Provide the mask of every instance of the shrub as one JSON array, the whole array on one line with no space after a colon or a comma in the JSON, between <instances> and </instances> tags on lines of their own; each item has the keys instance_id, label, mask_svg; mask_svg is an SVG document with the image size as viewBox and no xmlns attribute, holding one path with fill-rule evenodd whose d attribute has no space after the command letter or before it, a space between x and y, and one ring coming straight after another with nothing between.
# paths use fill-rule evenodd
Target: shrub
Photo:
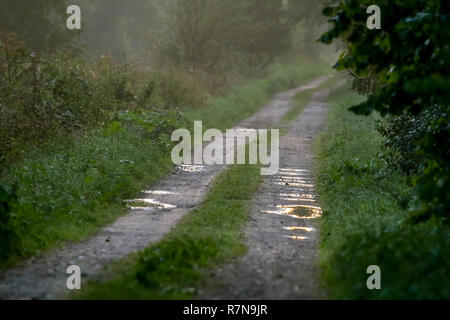
<instances>
[{"instance_id":1,"label":"shrub","mask_svg":"<svg viewBox=\"0 0 450 320\"><path fill-rule=\"evenodd\" d=\"M11 202L15 199L15 195L7 188L4 185L0 184L0 242L1 246L0 255L0 263L6 261L10 254L18 248L19 246L17 237L12 225L12 221Z\"/></svg>"},{"instance_id":2,"label":"shrub","mask_svg":"<svg viewBox=\"0 0 450 320\"><path fill-rule=\"evenodd\" d=\"M166 73L140 71L138 66L116 62L108 56L102 56L92 64L62 52L56 54L39 56L27 49L12 34L5 34L4 42L0 43L0 70L6 70L0 76L0 111L2 115L0 119L0 161L5 171L8 165L21 160L28 149L41 148L55 141L55 137L70 137L103 126L109 126L111 122L117 121L119 113L126 110L137 110L142 107L149 111L161 108L168 110L176 110L181 108L202 106L207 100L203 89L187 78L174 72Z\"/></svg>"},{"instance_id":3,"label":"shrub","mask_svg":"<svg viewBox=\"0 0 450 320\"><path fill-rule=\"evenodd\" d=\"M368 99L360 104L351 108L355 113L367 115L376 110L383 116L390 115L404 117L391 119L384 132L388 138L386 144L399 154L394 161L409 172L419 169L414 181L420 198L422 202L421 209L413 213L425 219L435 215L449 221L450 198L447 191L450 187L450 166L448 160L450 149L448 134L449 128L449 74L450 68L449 39L450 21L448 17L448 2L437 0L396 0L390 1L384 0L377 3L382 9L382 30L369 30L366 26L365 8L374 3L368 0L354 0L352 1L330 1L330 6L325 8L323 12L328 18L333 27L320 38L323 43L330 43L335 39L343 40L346 45L346 49L335 66L339 70L347 69L356 79L356 87L365 87L371 89ZM413 154L412 142L419 155ZM414 121L411 128L406 127ZM394 138L393 134L401 135Z\"/></svg>"},{"instance_id":4,"label":"shrub","mask_svg":"<svg viewBox=\"0 0 450 320\"><path fill-rule=\"evenodd\" d=\"M380 156L394 169L399 169L406 174L413 174L417 173L420 161L416 151L416 144L424 129L423 126L424 122L405 113L404 115L387 117L377 122L378 131L385 139L383 142L383 152Z\"/></svg>"},{"instance_id":5,"label":"shrub","mask_svg":"<svg viewBox=\"0 0 450 320\"><path fill-rule=\"evenodd\" d=\"M426 158L424 153L420 151L418 145L422 137L426 136L427 132L436 122L446 117L444 108L435 105L424 111L420 114L416 116L406 113L400 116L389 116L377 122L378 132L385 138L383 142L384 151L381 156L387 161L387 163L396 169L399 169L407 175L417 174L421 166L425 165ZM440 139L436 137L436 143ZM442 146L441 150L446 150Z\"/></svg>"}]
</instances>

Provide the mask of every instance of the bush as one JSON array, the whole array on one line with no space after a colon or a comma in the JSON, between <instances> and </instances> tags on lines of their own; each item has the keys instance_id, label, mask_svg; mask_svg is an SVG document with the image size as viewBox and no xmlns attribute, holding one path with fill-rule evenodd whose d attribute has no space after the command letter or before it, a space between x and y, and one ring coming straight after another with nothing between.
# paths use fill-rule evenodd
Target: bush
<instances>
[{"instance_id":1,"label":"bush","mask_svg":"<svg viewBox=\"0 0 450 320\"><path fill-rule=\"evenodd\" d=\"M382 130L388 139L386 143L396 155L387 157L407 172L419 171L414 180L421 202L421 208L412 214L424 220L436 215L449 222L450 199L447 191L450 187L450 167L448 156L450 151L449 138L449 117L450 109L449 100L450 66L449 41L450 21L448 17L448 2L439 0L389 0L383 0L376 4L382 8L382 30L369 30L366 26L367 16L364 11L373 2L368 0L356 0L352 1L330 1L330 6L325 8L323 12L328 18L333 27L321 37L321 41L329 44L335 39L341 39L347 46L335 67L339 70L347 69L355 78L355 86L370 88L367 100L351 108L355 113L367 115L376 110L383 116L392 115L401 118L392 118Z\"/></svg>"},{"instance_id":2,"label":"bush","mask_svg":"<svg viewBox=\"0 0 450 320\"><path fill-rule=\"evenodd\" d=\"M433 127L437 122L447 117L443 108L436 105L424 111L420 114L416 116L406 113L400 116L389 116L377 122L378 131L384 138L383 143L384 151L381 156L387 161L387 163L396 169L399 169L407 175L417 174L421 166L426 165L426 157L424 153L418 145L423 137L427 135L429 129ZM435 143L444 143L445 135L436 138ZM445 146L440 146L438 150L446 150ZM442 155L444 158L446 155Z\"/></svg>"},{"instance_id":3,"label":"bush","mask_svg":"<svg viewBox=\"0 0 450 320\"><path fill-rule=\"evenodd\" d=\"M424 126L424 121L407 114L400 116L391 116L378 121L377 125L378 131L385 139L383 142L383 151L380 155L392 168L401 170L403 172L408 175L417 173L419 167L420 161L416 151L417 147L416 144L419 137L423 134Z\"/></svg>"},{"instance_id":4,"label":"bush","mask_svg":"<svg viewBox=\"0 0 450 320\"><path fill-rule=\"evenodd\" d=\"M152 72L148 74L135 65L118 63L106 56L102 56L91 64L62 52L52 55L38 56L25 48L14 35L6 34L4 43L0 43L0 69L5 71L0 76L0 111L2 115L0 119L0 162L4 168L22 159L26 150L51 144L55 137L70 137L99 127L106 126L117 120L118 114L123 111L144 109L148 110L159 109L176 110L182 108L202 106L206 101L206 95L201 87L197 86L191 81L177 73L164 73Z\"/></svg>"},{"instance_id":5,"label":"bush","mask_svg":"<svg viewBox=\"0 0 450 320\"><path fill-rule=\"evenodd\" d=\"M5 184L15 186L17 198L15 202L13 219L5 203L1 218L1 260L12 261L19 256L29 256L63 241L82 239L120 214L125 206L123 199L130 198L148 183L160 177L171 169L172 164L170 160L171 134L176 128L188 126L184 116L177 110L188 106L201 96L201 91L191 90L188 82L182 80L174 74L167 74L163 77L156 73L148 74L134 65L118 63L106 56L89 63L62 52L51 55L38 55L29 51L12 34L4 33L0 46L0 89L0 151L1 177ZM144 80L149 78L153 80L149 87Z\"/></svg>"},{"instance_id":6,"label":"bush","mask_svg":"<svg viewBox=\"0 0 450 320\"><path fill-rule=\"evenodd\" d=\"M44 149L28 150L26 158L19 164L9 166L8 184L15 185L17 199L14 206L15 219L9 220L7 226L17 234L22 243L22 247L13 247L8 251L2 249L3 257L13 260L18 256L29 256L63 241L77 241L90 234L122 213L125 206L124 199L130 199L154 180L159 178L169 171L173 165L170 159L170 151L173 145L170 139L172 130L186 125L183 115L176 112L151 110L153 111L125 111L118 113L117 120L102 128L98 128L70 139L62 137L59 142ZM14 244L18 239L11 238Z\"/></svg>"},{"instance_id":7,"label":"bush","mask_svg":"<svg viewBox=\"0 0 450 320\"><path fill-rule=\"evenodd\" d=\"M7 188L0 183L0 242L1 246L0 255L0 264L7 260L12 252L16 251L19 246L17 236L14 230L12 225L12 221L11 202L15 199L15 195Z\"/></svg>"}]
</instances>

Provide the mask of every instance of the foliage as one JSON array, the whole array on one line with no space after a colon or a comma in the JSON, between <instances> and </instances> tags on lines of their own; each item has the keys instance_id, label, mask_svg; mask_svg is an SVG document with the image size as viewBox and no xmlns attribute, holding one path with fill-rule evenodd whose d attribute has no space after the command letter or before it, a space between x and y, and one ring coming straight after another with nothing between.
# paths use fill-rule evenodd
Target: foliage
<instances>
[{"instance_id":1,"label":"foliage","mask_svg":"<svg viewBox=\"0 0 450 320\"><path fill-rule=\"evenodd\" d=\"M449 44L450 24L448 2L439 0L412 0L378 1L382 14L382 30L369 30L366 26L367 15L366 8L373 3L367 0L330 1L330 5L323 10L333 27L321 37L321 42L330 43L335 39L343 39L347 47L336 65L337 70L348 69L361 83L375 81L376 85L371 86L373 90L367 100L352 108L354 112L366 115L377 109L382 115L402 115L423 123L422 128L415 136L421 135L414 143L419 160L415 165L419 167L419 173L415 181L422 203L422 208L414 214L424 220L434 215L449 219L450 195L445 191L450 189L450 167L448 162L449 146L449 89L450 85L449 72L450 49ZM413 147L409 145L400 147L397 142L397 151L406 153L400 156L406 158ZM410 130L397 131L397 133L410 134ZM398 142L403 142L408 136L403 136ZM405 163L404 166L411 168L411 164ZM388 139L393 139L389 134Z\"/></svg>"},{"instance_id":2,"label":"foliage","mask_svg":"<svg viewBox=\"0 0 450 320\"><path fill-rule=\"evenodd\" d=\"M182 109L195 108L199 108L205 106L208 101L208 95L205 88L193 79L180 72L170 71L163 72L150 72L145 80L141 91L139 94L138 100L142 105L155 104L169 109L175 107Z\"/></svg>"},{"instance_id":3,"label":"foliage","mask_svg":"<svg viewBox=\"0 0 450 320\"><path fill-rule=\"evenodd\" d=\"M406 179L400 172L389 167L377 157L381 150L382 137L377 133L373 124L374 117L359 117L346 111L349 105L362 102L361 98L342 90L339 96L332 97L335 104L331 110L326 131L320 137L318 146L319 164L317 179L321 206L324 212L321 224L321 238L320 261L324 283L331 298L338 299L448 299L450 295L449 285L443 279L448 278L450 269L450 234L448 228L438 219L432 219L420 224L405 223L409 220L409 213L401 204L401 199L410 197L415 192L406 184ZM381 282L382 290L368 290L366 284L368 276L366 269L373 264L381 267Z\"/></svg>"},{"instance_id":4,"label":"foliage","mask_svg":"<svg viewBox=\"0 0 450 320\"><path fill-rule=\"evenodd\" d=\"M226 74L253 74L261 71L278 57L291 49L291 36L297 25L309 17L311 25L318 12L311 9L318 7L309 1L293 1L255 0L235 1L213 0L174 0L168 2L167 9L161 17L161 24L167 25L160 33L153 36L156 49L154 56L165 64L174 64L182 67L193 73L199 73L204 72L217 75ZM312 10L307 12L306 7Z\"/></svg>"},{"instance_id":5,"label":"foliage","mask_svg":"<svg viewBox=\"0 0 450 320\"><path fill-rule=\"evenodd\" d=\"M89 56L96 56L107 53L123 61L132 61L136 59L143 61L147 56L149 48L153 46L151 35L158 31L162 26L158 24L157 14L161 11L165 4L161 3L158 7L155 6L156 0L129 0L125 3L120 0L78 0L77 2L82 10L83 31L78 39L84 46L84 52Z\"/></svg>"},{"instance_id":6,"label":"foliage","mask_svg":"<svg viewBox=\"0 0 450 320\"><path fill-rule=\"evenodd\" d=\"M378 122L378 132L386 138L382 143L384 148L382 153L380 155L389 165L396 169L398 169L409 175L417 173L420 162L420 160L416 152L416 143L418 139L423 133L423 129L424 122L419 120L407 114L400 116L393 116L387 117Z\"/></svg>"}]
</instances>

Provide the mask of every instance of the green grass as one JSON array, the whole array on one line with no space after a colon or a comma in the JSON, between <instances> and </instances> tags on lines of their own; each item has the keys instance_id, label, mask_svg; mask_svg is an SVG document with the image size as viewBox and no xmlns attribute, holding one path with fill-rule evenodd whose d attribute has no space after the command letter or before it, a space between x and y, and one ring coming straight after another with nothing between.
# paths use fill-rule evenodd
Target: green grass
<instances>
[{"instance_id":1,"label":"green grass","mask_svg":"<svg viewBox=\"0 0 450 320\"><path fill-rule=\"evenodd\" d=\"M236 165L231 167L219 176L215 182L205 201L195 210L191 212L159 243L121 262L113 267L115 276L109 281L101 283L91 283L83 293L74 297L81 299L190 299L203 276L203 272L206 268L210 268L234 256L245 253L246 249L242 240L242 229L248 219L250 201L260 182L260 167L256 165Z\"/></svg>"},{"instance_id":2,"label":"green grass","mask_svg":"<svg viewBox=\"0 0 450 320\"><path fill-rule=\"evenodd\" d=\"M374 117L355 116L346 109L363 98L349 93L348 88L337 91L330 98L332 105L328 120L328 128L320 137L317 144L319 163L317 178L321 205L324 211L321 233L320 263L323 271L323 284L328 291L330 298L341 299L450 299L450 288L448 280L450 273L450 234L448 228L435 221L414 225L408 222L408 213L398 202L411 192L406 177L386 167L385 163L379 160L381 138L375 129ZM382 273L382 290L369 291L366 286L367 276L366 271L369 265L379 265Z\"/></svg>"}]
</instances>

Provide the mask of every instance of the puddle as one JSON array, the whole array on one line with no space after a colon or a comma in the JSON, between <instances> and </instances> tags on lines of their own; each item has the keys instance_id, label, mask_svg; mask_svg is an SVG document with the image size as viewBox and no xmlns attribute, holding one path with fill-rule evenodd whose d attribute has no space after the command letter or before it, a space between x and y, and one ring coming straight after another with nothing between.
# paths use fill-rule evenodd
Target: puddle
<instances>
[{"instance_id":1,"label":"puddle","mask_svg":"<svg viewBox=\"0 0 450 320\"><path fill-rule=\"evenodd\" d=\"M277 185L283 185L287 186L298 187L312 188L315 186L311 184L300 183L288 182L276 182Z\"/></svg>"},{"instance_id":2,"label":"puddle","mask_svg":"<svg viewBox=\"0 0 450 320\"><path fill-rule=\"evenodd\" d=\"M280 171L285 172L305 172L308 170L302 169L293 169L287 168L283 168L281 169L280 170Z\"/></svg>"},{"instance_id":3,"label":"puddle","mask_svg":"<svg viewBox=\"0 0 450 320\"><path fill-rule=\"evenodd\" d=\"M132 210L143 211L145 211L153 209L173 209L178 208L174 205L168 204L159 202L159 201L152 199L133 199L135 200L131 200L125 201L129 203L128 208Z\"/></svg>"},{"instance_id":4,"label":"puddle","mask_svg":"<svg viewBox=\"0 0 450 320\"><path fill-rule=\"evenodd\" d=\"M296 202L294 201L309 202L315 202L315 200L313 199L296 198L295 198L281 198L279 199L285 201L289 201Z\"/></svg>"},{"instance_id":5,"label":"puddle","mask_svg":"<svg viewBox=\"0 0 450 320\"><path fill-rule=\"evenodd\" d=\"M322 213L321 208L319 207L303 205L276 205L277 210L272 210L260 211L263 213L282 215L287 216L298 219L315 219L320 217Z\"/></svg>"},{"instance_id":6,"label":"puddle","mask_svg":"<svg viewBox=\"0 0 450 320\"><path fill-rule=\"evenodd\" d=\"M309 237L297 236L283 236L286 238L297 240L306 240L310 239Z\"/></svg>"},{"instance_id":7,"label":"puddle","mask_svg":"<svg viewBox=\"0 0 450 320\"><path fill-rule=\"evenodd\" d=\"M300 205L278 205L277 208L282 208L286 210L290 210L290 214L292 214L301 217L316 217L320 216L322 212L321 208L316 206Z\"/></svg>"},{"instance_id":8,"label":"puddle","mask_svg":"<svg viewBox=\"0 0 450 320\"><path fill-rule=\"evenodd\" d=\"M163 195L178 195L181 193L177 193L168 191L161 191L157 190L159 191L144 191L145 194Z\"/></svg>"},{"instance_id":9,"label":"puddle","mask_svg":"<svg viewBox=\"0 0 450 320\"><path fill-rule=\"evenodd\" d=\"M205 168L205 166L197 165L182 165L178 167L185 172L191 172L189 173L199 172L203 171Z\"/></svg>"},{"instance_id":10,"label":"puddle","mask_svg":"<svg viewBox=\"0 0 450 320\"><path fill-rule=\"evenodd\" d=\"M302 178L275 178L274 180L273 178L273 183L277 185L289 187L298 187L313 188L314 186L311 182L310 180L306 180Z\"/></svg>"},{"instance_id":11,"label":"puddle","mask_svg":"<svg viewBox=\"0 0 450 320\"><path fill-rule=\"evenodd\" d=\"M280 176L276 176L272 179L277 180L283 180L296 181L300 180L305 181L309 181L311 180L307 178L309 177L303 176L292 176L278 175Z\"/></svg>"},{"instance_id":12,"label":"puddle","mask_svg":"<svg viewBox=\"0 0 450 320\"><path fill-rule=\"evenodd\" d=\"M315 203L315 196L310 194L298 194L294 193L290 194L286 193L281 193L277 195L281 196L280 197L280 200L286 201L290 201L292 202L296 201L303 202L310 202Z\"/></svg>"}]
</instances>

